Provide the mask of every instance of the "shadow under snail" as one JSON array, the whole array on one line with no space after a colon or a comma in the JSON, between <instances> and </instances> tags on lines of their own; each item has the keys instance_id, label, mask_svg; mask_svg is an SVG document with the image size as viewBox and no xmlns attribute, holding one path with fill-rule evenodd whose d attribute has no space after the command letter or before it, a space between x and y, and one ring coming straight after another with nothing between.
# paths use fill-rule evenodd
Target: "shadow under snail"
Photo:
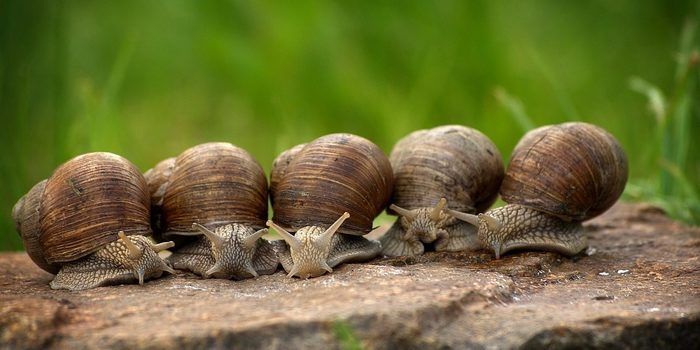
<instances>
[{"instance_id":1,"label":"shadow under snail","mask_svg":"<svg viewBox=\"0 0 700 350\"><path fill-rule=\"evenodd\" d=\"M490 207L497 198L499 186L504 175L504 169L500 153L491 140L479 131L461 125L446 125L427 130L415 131L398 141L391 152L390 159L394 174L394 182L392 200L388 212L400 216L386 234L380 238L384 255L393 256L423 254L426 245L431 244L436 251L455 251L480 248L475 227L459 219L461 214L482 212Z\"/></svg>"},{"instance_id":2,"label":"shadow under snail","mask_svg":"<svg viewBox=\"0 0 700 350\"><path fill-rule=\"evenodd\" d=\"M55 275L49 286L54 289L81 290L105 285L136 282L142 284L147 279L160 277L163 271L173 273L173 269L158 256L158 252L173 246L172 242L153 244L146 236L151 234L149 195L145 180L137 168L129 161L115 154L96 152L75 157L57 168L49 178L40 182L18 201L13 210L13 218L28 254L39 267Z\"/></svg>"},{"instance_id":3,"label":"shadow under snail","mask_svg":"<svg viewBox=\"0 0 700 350\"><path fill-rule=\"evenodd\" d=\"M617 141L610 133L595 125L579 122L540 127L527 133L519 142L511 155L510 162L500 189L500 194L507 205L476 215L448 212L458 218L478 227L478 237L482 244L494 251L496 258L509 251L519 249L550 250L566 255L574 255L587 248L588 242L581 222L599 215L611 207L621 195L627 181L628 167L626 155Z\"/></svg>"},{"instance_id":4,"label":"shadow under snail","mask_svg":"<svg viewBox=\"0 0 700 350\"><path fill-rule=\"evenodd\" d=\"M379 242L366 239L362 236L370 232L374 218L383 211L388 203L393 179L390 162L379 147L364 138L350 134L331 134L317 139L307 144L297 146L283 153L275 160L271 174L271 201L273 205L274 218L266 223L277 231L285 241L273 241L283 267L290 277L297 276L302 278L315 277L332 271L333 267L345 262L370 260L380 254L381 246Z\"/></svg>"},{"instance_id":5,"label":"shadow under snail","mask_svg":"<svg viewBox=\"0 0 700 350\"><path fill-rule=\"evenodd\" d=\"M268 199L267 179L259 163L246 151L229 143L215 142L198 145L186 150L176 158L166 159L145 173L149 186L156 215L153 220L162 237L175 240L178 244L168 259L176 269L188 270L206 278L243 279L276 272L278 259L270 243L261 238L267 231L265 225L268 209Z\"/></svg>"}]
</instances>

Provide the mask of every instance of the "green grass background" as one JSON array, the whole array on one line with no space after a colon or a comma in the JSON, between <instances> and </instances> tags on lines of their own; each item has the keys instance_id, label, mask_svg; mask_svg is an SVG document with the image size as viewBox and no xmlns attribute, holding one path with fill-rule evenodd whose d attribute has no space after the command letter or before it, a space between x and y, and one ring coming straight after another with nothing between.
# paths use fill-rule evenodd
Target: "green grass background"
<instances>
[{"instance_id":1,"label":"green grass background","mask_svg":"<svg viewBox=\"0 0 700 350\"><path fill-rule=\"evenodd\" d=\"M369 138L388 152L396 140L414 130L449 123L465 124L485 132L498 146L505 159L527 127L579 119L601 125L616 135L629 155L631 181L626 193L627 199L652 201L663 206L676 217L696 224L700 219L697 193L700 174L698 69L691 52L698 47L698 1L281 1L2 1L0 8L0 250L22 249L10 217L11 205L35 183L49 176L58 165L78 154L93 151L111 151L127 157L143 170L196 144L213 140L229 141L250 151L268 172L274 156L289 147L331 132L350 132Z\"/></svg>"}]
</instances>

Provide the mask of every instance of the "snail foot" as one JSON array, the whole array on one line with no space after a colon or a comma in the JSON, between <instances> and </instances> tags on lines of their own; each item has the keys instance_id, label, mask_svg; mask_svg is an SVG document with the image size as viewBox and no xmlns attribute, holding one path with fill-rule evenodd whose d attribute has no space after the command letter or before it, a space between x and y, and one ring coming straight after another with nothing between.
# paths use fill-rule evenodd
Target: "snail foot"
<instances>
[{"instance_id":1,"label":"snail foot","mask_svg":"<svg viewBox=\"0 0 700 350\"><path fill-rule=\"evenodd\" d=\"M382 254L386 256L414 256L423 254L425 249L423 243L416 237L405 237L405 232L398 220L397 220L391 228L381 237L379 239L381 243L382 250Z\"/></svg>"}]
</instances>

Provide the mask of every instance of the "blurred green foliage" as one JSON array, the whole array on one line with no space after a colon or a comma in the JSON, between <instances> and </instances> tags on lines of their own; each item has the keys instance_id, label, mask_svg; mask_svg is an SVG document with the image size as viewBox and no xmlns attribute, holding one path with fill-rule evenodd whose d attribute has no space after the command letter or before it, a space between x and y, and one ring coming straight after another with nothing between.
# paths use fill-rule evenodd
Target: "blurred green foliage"
<instances>
[{"instance_id":1,"label":"blurred green foliage","mask_svg":"<svg viewBox=\"0 0 700 350\"><path fill-rule=\"evenodd\" d=\"M330 132L351 132L371 139L388 152L397 139L416 129L453 122L479 128L493 139L506 159L519 137L531 126L579 119L603 126L619 138L629 156L632 193L627 196L683 208L689 202L677 201L681 193L697 193L700 173L698 69L691 70L679 83L683 47L697 47L697 32L682 40L683 24L698 17L698 1L382 1L117 1L0 1L0 174L0 250L22 248L9 214L16 200L58 165L76 155L91 151L112 151L130 159L143 170L195 144L216 140L229 141L250 151L268 172L273 158L282 150ZM662 100L674 108L661 118L649 109L640 91L650 97L654 91L669 91ZM681 181L685 183L670 191L666 186Z\"/></svg>"},{"instance_id":2,"label":"blurred green foliage","mask_svg":"<svg viewBox=\"0 0 700 350\"><path fill-rule=\"evenodd\" d=\"M361 342L356 335L351 325L346 321L340 320L336 320L332 325L332 329L335 337L338 343L340 349L345 350L362 350L363 347Z\"/></svg>"}]
</instances>

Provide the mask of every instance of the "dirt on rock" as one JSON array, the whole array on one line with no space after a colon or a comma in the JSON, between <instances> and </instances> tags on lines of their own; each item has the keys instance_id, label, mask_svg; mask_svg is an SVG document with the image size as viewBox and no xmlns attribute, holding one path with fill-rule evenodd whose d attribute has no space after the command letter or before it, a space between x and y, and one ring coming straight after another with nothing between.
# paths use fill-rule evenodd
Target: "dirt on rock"
<instances>
[{"instance_id":1,"label":"dirt on rock","mask_svg":"<svg viewBox=\"0 0 700 350\"><path fill-rule=\"evenodd\" d=\"M591 246L586 254L572 258L541 252L516 252L495 260L489 252L430 253L417 257L383 258L364 264L349 264L336 268L333 274L307 280L290 279L282 272L243 281L203 279L186 272L137 285L121 285L76 292L50 290L48 283L53 277L36 267L24 253L0 253L0 347L7 348L125 349L146 348L291 348L322 349L365 347L374 349L415 348L537 349L542 348L692 348L700 343L700 229L682 225L667 218L659 209L641 204L618 204L605 214L586 224Z\"/></svg>"}]
</instances>

